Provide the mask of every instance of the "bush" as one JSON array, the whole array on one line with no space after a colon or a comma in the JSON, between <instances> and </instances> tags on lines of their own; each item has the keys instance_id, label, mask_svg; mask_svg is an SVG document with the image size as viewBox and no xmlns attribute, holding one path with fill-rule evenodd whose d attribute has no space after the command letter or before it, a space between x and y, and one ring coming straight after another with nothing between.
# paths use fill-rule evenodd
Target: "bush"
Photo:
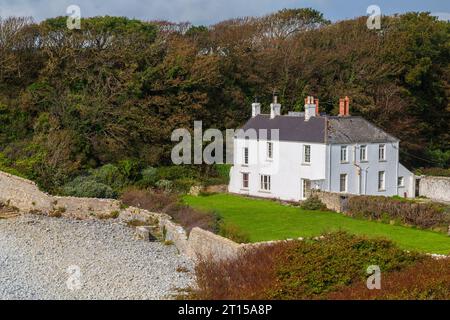
<instances>
[{"instance_id":1,"label":"bush","mask_svg":"<svg viewBox=\"0 0 450 320\"><path fill-rule=\"evenodd\" d=\"M97 182L93 177L85 176L81 176L76 178L72 181L63 186L63 195L68 196L80 197L97 198L115 198L117 195L112 188L104 184Z\"/></svg>"},{"instance_id":2,"label":"bush","mask_svg":"<svg viewBox=\"0 0 450 320\"><path fill-rule=\"evenodd\" d=\"M153 212L161 212L171 204L179 202L179 198L174 194L159 192L155 192L133 188L129 188L123 192L120 199L125 205L132 206L144 209Z\"/></svg>"},{"instance_id":3,"label":"bush","mask_svg":"<svg viewBox=\"0 0 450 320\"><path fill-rule=\"evenodd\" d=\"M238 243L248 243L250 242L250 238L248 234L243 231L237 226L233 224L229 223L221 222L219 226L219 235L220 235Z\"/></svg>"},{"instance_id":4,"label":"bush","mask_svg":"<svg viewBox=\"0 0 450 320\"><path fill-rule=\"evenodd\" d=\"M200 260L196 266L196 273L198 289L193 291L192 298L205 299L316 299L325 298L328 293L339 290L347 286L366 278L366 268L371 265L378 265L383 272L398 271L424 259L422 255L406 252L395 247L390 241L369 239L350 235L342 232L327 234L322 240L316 240L281 242L247 251L240 255L237 259L224 261Z\"/></svg>"},{"instance_id":5,"label":"bush","mask_svg":"<svg viewBox=\"0 0 450 320\"><path fill-rule=\"evenodd\" d=\"M326 211L327 209L326 205L324 205L322 201L317 197L319 196L311 196L306 200L301 203L300 207L304 210L321 210Z\"/></svg>"},{"instance_id":6,"label":"bush","mask_svg":"<svg viewBox=\"0 0 450 320\"><path fill-rule=\"evenodd\" d=\"M124 204L137 207L155 212L162 212L167 214L174 218L174 221L180 224L189 232L192 228L197 227L216 233L218 232L218 224L219 220L218 216L212 213L205 213L186 206L181 203L178 196L170 193L160 192L155 192L147 190L141 190L133 188L130 188L123 193L121 199Z\"/></svg>"},{"instance_id":7,"label":"bush","mask_svg":"<svg viewBox=\"0 0 450 320\"><path fill-rule=\"evenodd\" d=\"M400 271L386 274L382 276L382 290L368 290L365 281L360 281L351 286L328 295L326 299L347 300L362 299L367 300L380 299L395 300L393 299L408 300L450 300L450 259L446 259L436 260L430 257L424 261Z\"/></svg>"},{"instance_id":8,"label":"bush","mask_svg":"<svg viewBox=\"0 0 450 320\"><path fill-rule=\"evenodd\" d=\"M191 178L181 178L183 179L178 179L174 181L173 182L174 190L181 193L185 193L185 194L189 192L192 186L199 185L199 183L198 181Z\"/></svg>"},{"instance_id":9,"label":"bush","mask_svg":"<svg viewBox=\"0 0 450 320\"><path fill-rule=\"evenodd\" d=\"M161 180L171 180L171 181L183 178L189 178L194 179L199 175L196 171L189 167L185 166L170 166L166 167L162 167L158 168L158 179Z\"/></svg>"},{"instance_id":10,"label":"bush","mask_svg":"<svg viewBox=\"0 0 450 320\"><path fill-rule=\"evenodd\" d=\"M141 177L142 177L138 184L142 187L146 188L155 186L155 185L158 180L158 170L153 167L149 167L141 171Z\"/></svg>"},{"instance_id":11,"label":"bush","mask_svg":"<svg viewBox=\"0 0 450 320\"><path fill-rule=\"evenodd\" d=\"M173 191L174 187L173 182L169 180L160 180L154 185L160 190L169 193Z\"/></svg>"},{"instance_id":12,"label":"bush","mask_svg":"<svg viewBox=\"0 0 450 320\"><path fill-rule=\"evenodd\" d=\"M416 171L416 175L422 175L435 176L450 177L450 169L448 168L442 168L436 167L434 168L421 168L417 170Z\"/></svg>"},{"instance_id":13,"label":"bush","mask_svg":"<svg viewBox=\"0 0 450 320\"><path fill-rule=\"evenodd\" d=\"M423 228L440 230L446 232L450 223L450 217L449 208L443 205L432 203L419 203L411 201L407 201L400 199L372 196L358 196L349 198L348 212L351 216L367 218L373 220L392 220L399 221L404 224L417 226Z\"/></svg>"},{"instance_id":14,"label":"bush","mask_svg":"<svg viewBox=\"0 0 450 320\"><path fill-rule=\"evenodd\" d=\"M110 186L114 190L117 192L123 189L129 182L127 178L122 174L121 170L117 167L111 164L107 164L99 168L91 171L92 177L99 183Z\"/></svg>"}]
</instances>

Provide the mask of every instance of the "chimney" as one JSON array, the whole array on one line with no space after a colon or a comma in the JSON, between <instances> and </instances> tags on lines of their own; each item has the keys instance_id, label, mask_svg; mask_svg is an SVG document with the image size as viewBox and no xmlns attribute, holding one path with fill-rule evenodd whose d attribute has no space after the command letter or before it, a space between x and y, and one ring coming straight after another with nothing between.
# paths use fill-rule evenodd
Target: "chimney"
<instances>
[{"instance_id":1,"label":"chimney","mask_svg":"<svg viewBox=\"0 0 450 320\"><path fill-rule=\"evenodd\" d=\"M345 99L345 114L346 116L350 116L350 100L348 96L346 96Z\"/></svg>"},{"instance_id":2,"label":"chimney","mask_svg":"<svg viewBox=\"0 0 450 320\"><path fill-rule=\"evenodd\" d=\"M339 99L339 116L350 116L350 111L349 113L350 107L350 99L347 95L344 99Z\"/></svg>"},{"instance_id":3,"label":"chimney","mask_svg":"<svg viewBox=\"0 0 450 320\"><path fill-rule=\"evenodd\" d=\"M270 118L273 119L277 116L280 116L281 114L281 104L278 103L278 96L276 95L275 94L273 98L273 102L270 106L271 114L270 113Z\"/></svg>"},{"instance_id":4,"label":"chimney","mask_svg":"<svg viewBox=\"0 0 450 320\"><path fill-rule=\"evenodd\" d=\"M315 99L314 101L316 106L316 116L320 116L319 103L319 99Z\"/></svg>"},{"instance_id":5,"label":"chimney","mask_svg":"<svg viewBox=\"0 0 450 320\"><path fill-rule=\"evenodd\" d=\"M305 99L305 121L309 121L310 118L316 116L316 112L318 105L318 100L315 101L314 98L315 97L309 96Z\"/></svg>"},{"instance_id":6,"label":"chimney","mask_svg":"<svg viewBox=\"0 0 450 320\"><path fill-rule=\"evenodd\" d=\"M261 112L261 104L259 103L258 102L257 98L255 98L255 102L253 103L252 104L252 118L258 116Z\"/></svg>"}]
</instances>

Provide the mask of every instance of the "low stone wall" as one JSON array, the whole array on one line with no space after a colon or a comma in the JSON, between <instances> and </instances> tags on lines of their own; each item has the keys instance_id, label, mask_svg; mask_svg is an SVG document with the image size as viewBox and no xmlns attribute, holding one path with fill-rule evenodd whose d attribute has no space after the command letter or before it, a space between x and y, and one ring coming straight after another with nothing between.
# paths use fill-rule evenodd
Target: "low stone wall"
<instances>
[{"instance_id":1,"label":"low stone wall","mask_svg":"<svg viewBox=\"0 0 450 320\"><path fill-rule=\"evenodd\" d=\"M420 178L419 187L419 195L426 197L433 200L440 201L450 202L450 177L440 177L428 176L424 176Z\"/></svg>"},{"instance_id":2,"label":"low stone wall","mask_svg":"<svg viewBox=\"0 0 450 320\"><path fill-rule=\"evenodd\" d=\"M0 171L0 202L16 208L23 212L36 212L47 214L57 211L64 216L83 218L99 215L99 216L110 215L116 212L119 214L121 210L121 202L113 199L106 199L84 198L52 196L40 190L34 182Z\"/></svg>"},{"instance_id":3,"label":"low stone wall","mask_svg":"<svg viewBox=\"0 0 450 320\"><path fill-rule=\"evenodd\" d=\"M216 260L223 260L236 258L243 249L245 245L236 243L229 239L220 236L200 228L193 228L189 236L188 243L189 252L188 250L188 255L193 258L210 258Z\"/></svg>"},{"instance_id":4,"label":"low stone wall","mask_svg":"<svg viewBox=\"0 0 450 320\"><path fill-rule=\"evenodd\" d=\"M332 210L341 213L345 213L347 210L348 199L354 196L354 195L335 193L326 192L318 191L312 191L312 195L314 195L318 197L326 206L329 210Z\"/></svg>"}]
</instances>

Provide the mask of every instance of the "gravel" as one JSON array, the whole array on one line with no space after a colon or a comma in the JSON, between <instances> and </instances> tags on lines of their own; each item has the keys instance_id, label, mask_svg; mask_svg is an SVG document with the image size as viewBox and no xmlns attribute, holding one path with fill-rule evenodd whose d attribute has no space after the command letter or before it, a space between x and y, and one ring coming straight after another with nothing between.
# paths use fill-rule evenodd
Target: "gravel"
<instances>
[{"instance_id":1,"label":"gravel","mask_svg":"<svg viewBox=\"0 0 450 320\"><path fill-rule=\"evenodd\" d=\"M0 220L0 299L58 299L97 299L105 300L116 299L171 299L178 291L194 285L193 263L180 254L174 246L168 246L158 242L148 242L136 239L134 229L112 220L99 221L91 220L80 221L63 218L53 218L31 215L24 215L16 218Z\"/></svg>"}]
</instances>

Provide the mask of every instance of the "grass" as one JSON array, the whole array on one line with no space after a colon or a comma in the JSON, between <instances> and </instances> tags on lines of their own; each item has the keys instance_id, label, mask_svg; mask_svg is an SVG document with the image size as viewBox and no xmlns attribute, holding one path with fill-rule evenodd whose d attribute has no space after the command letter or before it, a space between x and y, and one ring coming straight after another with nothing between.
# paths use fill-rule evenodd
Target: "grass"
<instances>
[{"instance_id":1,"label":"grass","mask_svg":"<svg viewBox=\"0 0 450 320\"><path fill-rule=\"evenodd\" d=\"M450 254L450 237L444 234L435 232L365 220L351 218L338 213L323 211L311 211L303 210L297 207L284 206L274 201L248 198L229 194L215 194L215 195L195 197L186 195L183 199L188 205L203 211L214 211L221 215L225 222L232 223L248 234L251 242L318 236L326 232L343 230L353 234L390 239L401 248L420 252L442 254Z\"/></svg>"}]
</instances>

